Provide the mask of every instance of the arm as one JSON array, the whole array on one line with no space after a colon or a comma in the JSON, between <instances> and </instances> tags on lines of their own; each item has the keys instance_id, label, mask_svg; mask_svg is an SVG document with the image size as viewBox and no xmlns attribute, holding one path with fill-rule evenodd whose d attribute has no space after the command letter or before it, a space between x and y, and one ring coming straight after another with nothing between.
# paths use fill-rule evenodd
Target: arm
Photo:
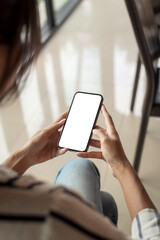
<instances>
[{"instance_id":1,"label":"arm","mask_svg":"<svg viewBox=\"0 0 160 240\"><path fill-rule=\"evenodd\" d=\"M119 181L122 188L127 205L132 219L133 220L138 213L144 209L148 208L152 209L156 209L150 198L147 193L143 185L140 180L135 171L128 161L127 161L125 165L125 167L123 167L122 171L117 171L117 176L116 174L118 181Z\"/></svg>"},{"instance_id":2,"label":"arm","mask_svg":"<svg viewBox=\"0 0 160 240\"><path fill-rule=\"evenodd\" d=\"M16 171L20 174L22 174L30 167L37 164L44 162L57 156L63 154L68 150L66 149L58 149L57 144L60 134L59 129L63 126L67 112L65 112L52 124L51 125L35 134L24 146L24 147L19 150L9 157L2 165L12 169Z\"/></svg>"},{"instance_id":3,"label":"arm","mask_svg":"<svg viewBox=\"0 0 160 240\"><path fill-rule=\"evenodd\" d=\"M98 137L100 141L92 139L90 144L95 147L101 149L101 152L76 153L78 156L83 157L97 158L105 160L111 172L118 180L122 188L127 205L132 219L143 209L148 208L155 209L155 207L148 195L140 180L135 171L129 162L122 147L121 142L115 128L112 120L110 116L106 110L104 106L102 106L102 113L104 117L107 130L104 129L98 126L93 130L93 134Z\"/></svg>"},{"instance_id":4,"label":"arm","mask_svg":"<svg viewBox=\"0 0 160 240\"><path fill-rule=\"evenodd\" d=\"M21 175L30 167L29 163L30 162L26 160L25 155L25 151L22 149L21 149L17 151L2 163L2 165L12 169L17 172L17 173Z\"/></svg>"}]
</instances>

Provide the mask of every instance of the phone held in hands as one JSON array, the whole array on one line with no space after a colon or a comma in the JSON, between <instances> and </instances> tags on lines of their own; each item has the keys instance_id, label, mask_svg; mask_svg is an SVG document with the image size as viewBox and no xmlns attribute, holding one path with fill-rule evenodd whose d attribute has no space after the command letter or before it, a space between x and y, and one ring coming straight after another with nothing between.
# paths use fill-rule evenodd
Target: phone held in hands
<instances>
[{"instance_id":1,"label":"phone held in hands","mask_svg":"<svg viewBox=\"0 0 160 240\"><path fill-rule=\"evenodd\" d=\"M59 139L58 143L58 147L61 148L66 148L69 150L78 152L82 152L87 151L90 139L92 134L92 130L96 122L103 100L103 99L102 95L93 93L83 92L76 92L71 103L68 114Z\"/></svg>"}]
</instances>

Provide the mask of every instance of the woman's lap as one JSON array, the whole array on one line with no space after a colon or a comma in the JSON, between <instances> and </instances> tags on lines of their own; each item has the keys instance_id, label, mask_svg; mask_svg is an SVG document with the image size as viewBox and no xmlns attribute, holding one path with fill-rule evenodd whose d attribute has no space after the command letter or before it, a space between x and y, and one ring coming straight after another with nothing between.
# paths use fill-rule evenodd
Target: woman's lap
<instances>
[{"instance_id":1,"label":"woman's lap","mask_svg":"<svg viewBox=\"0 0 160 240\"><path fill-rule=\"evenodd\" d=\"M113 198L109 193L100 191L100 176L99 172L97 168L92 161L83 158L79 158L67 162L64 165L60 170L57 175L54 183L56 184L60 184L67 187L77 191L78 192L88 201L94 203L99 211L100 212L111 219L112 222L116 224L117 222L118 214L116 204Z\"/></svg>"}]
</instances>

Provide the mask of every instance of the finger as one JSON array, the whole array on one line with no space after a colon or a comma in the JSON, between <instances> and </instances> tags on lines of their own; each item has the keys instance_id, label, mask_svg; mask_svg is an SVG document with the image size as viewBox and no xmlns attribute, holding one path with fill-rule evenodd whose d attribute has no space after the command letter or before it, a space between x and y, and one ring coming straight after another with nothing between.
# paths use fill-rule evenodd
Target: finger
<instances>
[{"instance_id":1,"label":"finger","mask_svg":"<svg viewBox=\"0 0 160 240\"><path fill-rule=\"evenodd\" d=\"M100 128L96 129L98 128L94 129L92 130L94 131L92 131L94 135L98 137L100 140L101 141L102 141L107 138L107 136L104 129Z\"/></svg>"},{"instance_id":2,"label":"finger","mask_svg":"<svg viewBox=\"0 0 160 240\"><path fill-rule=\"evenodd\" d=\"M57 123L65 118L66 118L67 114L68 114L68 110L66 111L59 116L54 123Z\"/></svg>"},{"instance_id":3,"label":"finger","mask_svg":"<svg viewBox=\"0 0 160 240\"><path fill-rule=\"evenodd\" d=\"M89 144L91 144L89 145L97 148L100 148L101 147L100 142L99 140L91 139Z\"/></svg>"},{"instance_id":4,"label":"finger","mask_svg":"<svg viewBox=\"0 0 160 240\"><path fill-rule=\"evenodd\" d=\"M54 123L49 126L45 129L48 133L52 132L52 134L54 130L55 131L61 128L64 124L66 120L67 119L62 119L60 122Z\"/></svg>"},{"instance_id":5,"label":"finger","mask_svg":"<svg viewBox=\"0 0 160 240\"><path fill-rule=\"evenodd\" d=\"M98 125L96 125L95 124L94 129L97 128L102 128Z\"/></svg>"},{"instance_id":6,"label":"finger","mask_svg":"<svg viewBox=\"0 0 160 240\"><path fill-rule=\"evenodd\" d=\"M105 123L107 128L107 132L110 134L115 131L116 131L113 121L110 115L107 111L104 105L102 105L101 110L103 115L105 119Z\"/></svg>"},{"instance_id":7,"label":"finger","mask_svg":"<svg viewBox=\"0 0 160 240\"><path fill-rule=\"evenodd\" d=\"M107 131L103 128L97 125L93 128L96 129L101 129L105 132Z\"/></svg>"},{"instance_id":8,"label":"finger","mask_svg":"<svg viewBox=\"0 0 160 240\"><path fill-rule=\"evenodd\" d=\"M93 158L100 159L104 160L102 153L103 152L90 151L92 152L77 152L76 155L83 158Z\"/></svg>"},{"instance_id":9,"label":"finger","mask_svg":"<svg viewBox=\"0 0 160 240\"><path fill-rule=\"evenodd\" d=\"M62 149L58 149L56 155L57 156L62 155L68 151L68 149L64 148Z\"/></svg>"}]
</instances>

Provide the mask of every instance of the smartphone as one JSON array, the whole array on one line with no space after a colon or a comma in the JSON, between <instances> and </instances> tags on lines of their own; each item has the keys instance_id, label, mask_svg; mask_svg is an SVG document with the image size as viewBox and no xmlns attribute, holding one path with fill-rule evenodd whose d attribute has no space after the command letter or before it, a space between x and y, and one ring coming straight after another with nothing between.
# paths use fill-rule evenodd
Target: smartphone
<instances>
[{"instance_id":1,"label":"smartphone","mask_svg":"<svg viewBox=\"0 0 160 240\"><path fill-rule=\"evenodd\" d=\"M82 152L87 151L90 139L92 134L92 130L96 122L100 109L101 105L103 101L103 97L99 94L84 92L76 92L71 103L68 114L59 139L58 143L58 147L61 148L66 148L69 150L73 151Z\"/></svg>"}]
</instances>

